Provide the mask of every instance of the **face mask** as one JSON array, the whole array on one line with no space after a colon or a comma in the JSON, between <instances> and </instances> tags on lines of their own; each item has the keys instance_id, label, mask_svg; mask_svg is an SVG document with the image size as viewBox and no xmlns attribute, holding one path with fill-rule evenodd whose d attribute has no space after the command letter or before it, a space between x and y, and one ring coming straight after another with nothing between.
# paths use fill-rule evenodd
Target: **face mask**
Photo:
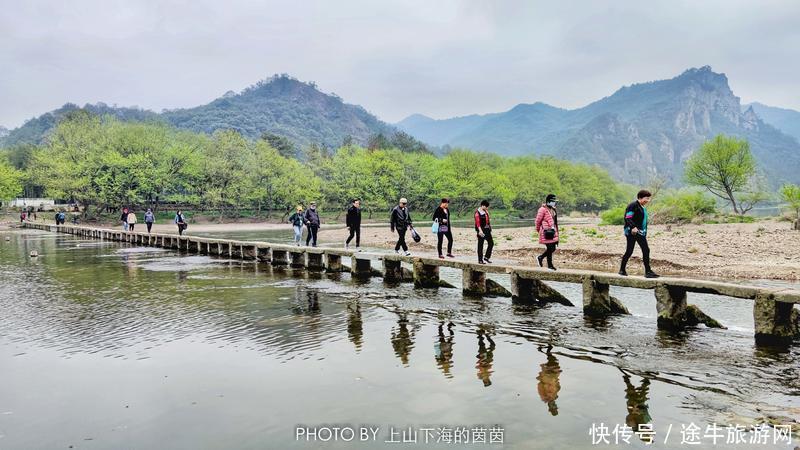
<instances>
[{"instance_id":1,"label":"face mask","mask_svg":"<svg viewBox=\"0 0 800 450\"><path fill-rule=\"evenodd\" d=\"M547 205L553 208L555 208L555 207L557 203L558 202L552 201L550 202L548 202Z\"/></svg>"}]
</instances>

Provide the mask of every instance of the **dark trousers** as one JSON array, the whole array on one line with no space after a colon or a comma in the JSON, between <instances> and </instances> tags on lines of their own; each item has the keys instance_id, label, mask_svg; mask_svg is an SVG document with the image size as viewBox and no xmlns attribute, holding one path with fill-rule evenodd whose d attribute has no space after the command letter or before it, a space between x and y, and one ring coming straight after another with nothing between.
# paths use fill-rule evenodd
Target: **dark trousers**
<instances>
[{"instance_id":1,"label":"dark trousers","mask_svg":"<svg viewBox=\"0 0 800 450\"><path fill-rule=\"evenodd\" d=\"M408 247L405 240L405 236L407 229L403 228L404 229L397 229L398 236L398 240L395 247L395 251L397 251L401 249L401 247L404 251L408 251Z\"/></svg>"},{"instance_id":2,"label":"dark trousers","mask_svg":"<svg viewBox=\"0 0 800 450\"><path fill-rule=\"evenodd\" d=\"M312 246L315 247L317 246L317 236L318 226L312 225L307 225L308 233L306 240L306 246L308 246L310 241L311 243L312 241Z\"/></svg>"},{"instance_id":3,"label":"dark trousers","mask_svg":"<svg viewBox=\"0 0 800 450\"><path fill-rule=\"evenodd\" d=\"M484 237L478 236L478 246L477 244L478 260L482 261L485 259L491 259L494 244L491 232L490 230L484 230ZM485 257L484 255L484 241L488 244L486 250Z\"/></svg>"},{"instance_id":4,"label":"dark trousers","mask_svg":"<svg viewBox=\"0 0 800 450\"><path fill-rule=\"evenodd\" d=\"M448 241L447 248L447 253L448 255L452 254L453 241L453 237L451 232L448 228L448 231L444 232L438 232L437 234L438 242L437 247L439 256L442 256L442 252L443 238L446 237Z\"/></svg>"},{"instance_id":5,"label":"dark trousers","mask_svg":"<svg viewBox=\"0 0 800 450\"><path fill-rule=\"evenodd\" d=\"M630 234L626 235L627 243L625 254L623 256L620 269L621 271L625 271L629 259L633 253L635 245L637 242L642 252L642 257L646 273L651 271L649 256L650 252L646 237L640 234Z\"/></svg>"},{"instance_id":6,"label":"dark trousers","mask_svg":"<svg viewBox=\"0 0 800 450\"><path fill-rule=\"evenodd\" d=\"M548 267L553 267L552 256L557 247L556 243L548 243L550 244L545 244L546 248L545 252L540 255L539 258L541 260L546 258L547 260Z\"/></svg>"},{"instance_id":7,"label":"dark trousers","mask_svg":"<svg viewBox=\"0 0 800 450\"><path fill-rule=\"evenodd\" d=\"M147 232L150 233L152 228L153 224L152 222L146 222Z\"/></svg>"},{"instance_id":8,"label":"dark trousers","mask_svg":"<svg viewBox=\"0 0 800 450\"><path fill-rule=\"evenodd\" d=\"M177 224L178 228L179 235L182 235L184 230L183 224Z\"/></svg>"},{"instance_id":9,"label":"dark trousers","mask_svg":"<svg viewBox=\"0 0 800 450\"><path fill-rule=\"evenodd\" d=\"M356 241L356 247L360 247L360 227L350 227L349 230L349 236L347 240L346 239L346 244L349 244L355 235Z\"/></svg>"},{"instance_id":10,"label":"dark trousers","mask_svg":"<svg viewBox=\"0 0 800 450\"><path fill-rule=\"evenodd\" d=\"M129 231L133 232L134 231L135 223L129 223Z\"/></svg>"}]
</instances>

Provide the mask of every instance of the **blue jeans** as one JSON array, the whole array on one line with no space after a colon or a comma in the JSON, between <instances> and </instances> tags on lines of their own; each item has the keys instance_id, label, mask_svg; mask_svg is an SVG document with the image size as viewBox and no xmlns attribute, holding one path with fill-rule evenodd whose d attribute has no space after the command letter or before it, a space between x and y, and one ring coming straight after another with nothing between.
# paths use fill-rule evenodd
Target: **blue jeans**
<instances>
[{"instance_id":1,"label":"blue jeans","mask_svg":"<svg viewBox=\"0 0 800 450\"><path fill-rule=\"evenodd\" d=\"M300 226L295 225L294 227L293 225L294 233L294 242L296 243L300 243L302 239L302 225Z\"/></svg>"},{"instance_id":2,"label":"blue jeans","mask_svg":"<svg viewBox=\"0 0 800 450\"><path fill-rule=\"evenodd\" d=\"M129 224L127 222L123 222L123 225L124 231L128 231L129 228Z\"/></svg>"}]
</instances>

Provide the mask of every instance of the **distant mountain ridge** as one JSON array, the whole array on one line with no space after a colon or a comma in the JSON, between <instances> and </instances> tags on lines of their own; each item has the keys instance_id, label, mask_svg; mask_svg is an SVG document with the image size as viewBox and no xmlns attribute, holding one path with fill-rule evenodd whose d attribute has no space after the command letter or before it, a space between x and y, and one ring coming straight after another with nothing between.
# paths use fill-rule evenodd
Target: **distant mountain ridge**
<instances>
[{"instance_id":1,"label":"distant mountain ridge","mask_svg":"<svg viewBox=\"0 0 800 450\"><path fill-rule=\"evenodd\" d=\"M655 81L623 87L611 95L578 109L567 110L540 103L518 105L506 112L437 120L416 114L398 123L398 127L426 142L439 146L464 147L510 155L534 154L551 155L570 160L599 164L619 179L642 185L655 176L664 176L674 184L681 183L683 162L706 140L719 133L735 135L749 140L755 156L772 181L800 181L800 143L763 120L754 108L742 108L739 98L734 95L725 76L707 66L687 70L673 79Z\"/></svg>"},{"instance_id":2,"label":"distant mountain ridge","mask_svg":"<svg viewBox=\"0 0 800 450\"><path fill-rule=\"evenodd\" d=\"M313 83L306 83L285 75L277 75L246 88L239 93L231 91L205 105L183 109L165 110L161 113L135 108L122 108L101 103L84 105L83 109L102 115L109 114L123 120L155 120L164 121L180 128L200 132L212 133L218 129L235 129L250 138L258 138L265 132L273 133L287 138L301 148L315 143L330 148L338 147L347 139L365 146L371 136L379 134L390 136L398 131L395 127L380 120L360 106L345 103L337 95L321 93ZM47 134L66 113L81 108L69 103L58 109L29 120L19 128L10 131L6 137L0 139L0 147L24 143L41 143Z\"/></svg>"},{"instance_id":3,"label":"distant mountain ridge","mask_svg":"<svg viewBox=\"0 0 800 450\"><path fill-rule=\"evenodd\" d=\"M755 113L767 123L800 141L800 111L789 109L770 106L756 102L741 106L743 110L752 108Z\"/></svg>"}]
</instances>

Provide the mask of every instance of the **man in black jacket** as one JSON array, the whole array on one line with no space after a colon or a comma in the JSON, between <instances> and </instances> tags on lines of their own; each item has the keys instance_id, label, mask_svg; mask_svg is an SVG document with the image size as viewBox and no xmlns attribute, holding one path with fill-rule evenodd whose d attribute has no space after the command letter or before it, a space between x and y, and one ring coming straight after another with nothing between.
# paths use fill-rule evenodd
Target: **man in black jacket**
<instances>
[{"instance_id":1,"label":"man in black jacket","mask_svg":"<svg viewBox=\"0 0 800 450\"><path fill-rule=\"evenodd\" d=\"M346 225L349 230L349 236L346 241L345 248L349 248L349 244L355 235L356 241L356 248L360 249L360 232L361 218L360 199L354 199L347 212L346 221Z\"/></svg>"},{"instance_id":2,"label":"man in black jacket","mask_svg":"<svg viewBox=\"0 0 800 450\"><path fill-rule=\"evenodd\" d=\"M311 202L309 207L305 213L304 217L304 221L306 225L308 230L308 234L306 240L306 246L308 246L311 240L313 247L317 247L317 233L320 226L320 220L319 215L316 209L316 202Z\"/></svg>"},{"instance_id":3,"label":"man in black jacket","mask_svg":"<svg viewBox=\"0 0 800 450\"><path fill-rule=\"evenodd\" d=\"M626 267L627 263L633 252L636 243L638 243L642 251L642 257L645 269L645 277L650 278L655 278L660 277L650 268L649 252L649 248L646 237L648 223L648 214L645 206L651 201L651 193L646 190L640 190L637 194L637 200L631 203L627 206L624 218L625 223L624 228L627 244L626 250L623 256L619 272L620 275L627 276Z\"/></svg>"},{"instance_id":4,"label":"man in black jacket","mask_svg":"<svg viewBox=\"0 0 800 450\"><path fill-rule=\"evenodd\" d=\"M400 249L402 248L406 256L410 256L411 254L405 241L405 235L408 228L412 226L412 220L407 207L407 199L401 198L399 202L399 205L394 207L391 213L390 226L392 232L397 231L398 235L398 240L395 247L396 253L400 253Z\"/></svg>"}]
</instances>

